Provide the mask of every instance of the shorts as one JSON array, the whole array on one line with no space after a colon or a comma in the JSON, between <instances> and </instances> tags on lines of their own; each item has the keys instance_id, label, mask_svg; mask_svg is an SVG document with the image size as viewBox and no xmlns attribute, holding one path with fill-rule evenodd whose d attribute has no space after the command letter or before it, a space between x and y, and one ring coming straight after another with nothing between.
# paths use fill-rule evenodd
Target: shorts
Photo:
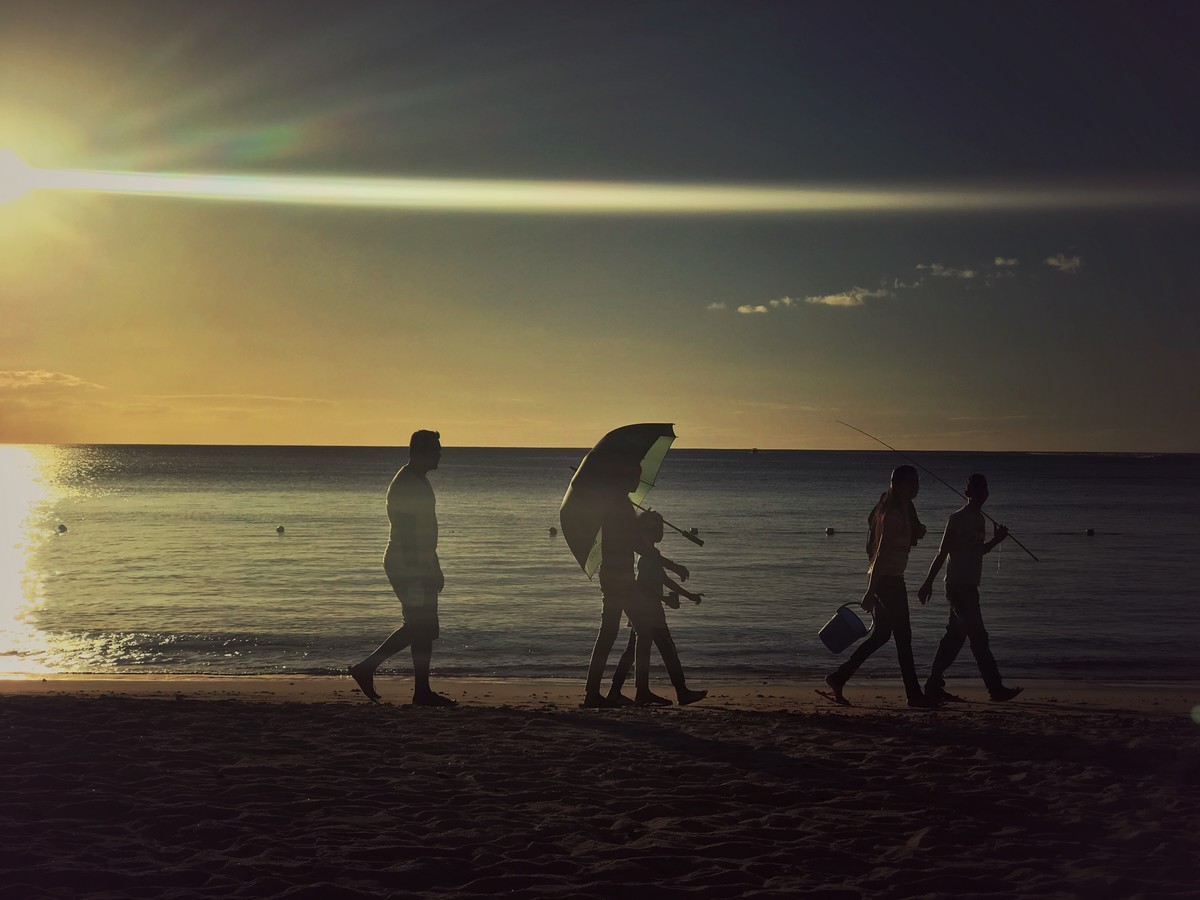
<instances>
[{"instance_id":1,"label":"shorts","mask_svg":"<svg viewBox=\"0 0 1200 900\"><path fill-rule=\"evenodd\" d=\"M438 607L438 593L433 583L423 578L408 578L387 571L388 578L395 593L401 604L404 624L409 627L415 636L426 636L431 640L440 638L440 629Z\"/></svg>"}]
</instances>

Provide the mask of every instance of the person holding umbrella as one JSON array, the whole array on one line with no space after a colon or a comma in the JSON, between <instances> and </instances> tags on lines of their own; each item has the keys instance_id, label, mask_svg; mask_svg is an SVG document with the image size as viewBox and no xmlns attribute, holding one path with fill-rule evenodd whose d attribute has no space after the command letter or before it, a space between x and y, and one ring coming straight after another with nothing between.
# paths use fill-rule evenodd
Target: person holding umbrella
<instances>
[{"instance_id":1,"label":"person holding umbrella","mask_svg":"<svg viewBox=\"0 0 1200 900\"><path fill-rule=\"evenodd\" d=\"M601 692L603 672L620 627L622 613L627 615L639 635L636 645L634 666L636 693L645 701L649 694L649 665L655 622L649 599L637 586L634 565L635 552L660 556L659 550L643 538L629 495L638 489L642 474L638 463L627 460L615 460L611 466L606 510L601 525L601 560L599 570L602 598L602 619L590 660L583 704L584 708L602 708L614 705ZM690 576L687 568L661 556L662 566L685 580Z\"/></svg>"},{"instance_id":2,"label":"person holding umbrella","mask_svg":"<svg viewBox=\"0 0 1200 900\"><path fill-rule=\"evenodd\" d=\"M586 681L584 707L597 708L613 705L599 692L604 668L620 627L622 612L627 613L639 634L645 635L635 652L635 675L639 687L649 693L648 681L652 618L648 613L649 603L637 587L634 570L634 553L661 555L656 548L641 537L634 510L653 486L662 461L676 436L671 423L641 423L619 427L605 435L584 457L571 480L560 507L560 524L565 542L589 579L599 570L603 602L601 626L594 645ZM686 581L688 569L662 557L662 566ZM672 524L664 523L701 547L704 541Z\"/></svg>"}]
</instances>

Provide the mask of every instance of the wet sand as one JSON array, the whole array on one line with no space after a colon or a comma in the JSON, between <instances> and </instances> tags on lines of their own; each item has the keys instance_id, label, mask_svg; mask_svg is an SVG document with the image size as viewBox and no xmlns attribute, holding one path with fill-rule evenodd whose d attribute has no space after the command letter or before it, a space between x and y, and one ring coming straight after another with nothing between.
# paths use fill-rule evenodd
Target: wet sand
<instances>
[{"instance_id":1,"label":"wet sand","mask_svg":"<svg viewBox=\"0 0 1200 900\"><path fill-rule=\"evenodd\" d=\"M578 682L443 680L435 686L462 703L456 710L406 707L408 680L381 677L377 688L395 704L369 705L346 678L217 677L17 680L1 682L0 898L81 897L665 897L820 896L1194 897L1200 871L1200 728L1192 719L1200 686L1034 682L1011 704L992 704L967 682L949 685L969 701L932 712L906 709L898 683L857 679L846 692L858 705L846 710L821 701L810 684L775 682L710 686L710 698L686 709L593 711L578 709Z\"/></svg>"}]
</instances>

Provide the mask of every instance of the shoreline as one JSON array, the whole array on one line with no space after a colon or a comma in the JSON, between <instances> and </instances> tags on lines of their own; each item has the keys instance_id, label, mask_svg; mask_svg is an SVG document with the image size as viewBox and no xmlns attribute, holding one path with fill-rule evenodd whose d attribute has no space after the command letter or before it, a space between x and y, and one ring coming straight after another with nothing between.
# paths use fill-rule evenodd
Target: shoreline
<instances>
[{"instance_id":1,"label":"shoreline","mask_svg":"<svg viewBox=\"0 0 1200 900\"><path fill-rule=\"evenodd\" d=\"M0 699L15 696L113 696L319 704L324 703L367 704L349 676L287 675L69 675L0 676ZM1200 723L1200 681L1172 682L1147 682L1040 679L1013 681L1025 691L1009 703L990 703L981 682L950 680L948 688L968 702L943 705L940 713L1061 711L1131 713L1154 717L1194 716ZM836 707L815 692L825 687L821 679L777 680L761 679L728 679L695 686L708 689L709 697L687 708L689 712L709 709L864 714L908 710L898 678L861 678L853 680L845 691L854 706ZM435 689L469 708L576 709L582 696L582 680L562 678L501 678L476 676L435 679ZM411 689L411 678L404 675L383 675L376 680L385 705L407 705ZM658 691L669 698L674 693L659 684Z\"/></svg>"}]
</instances>

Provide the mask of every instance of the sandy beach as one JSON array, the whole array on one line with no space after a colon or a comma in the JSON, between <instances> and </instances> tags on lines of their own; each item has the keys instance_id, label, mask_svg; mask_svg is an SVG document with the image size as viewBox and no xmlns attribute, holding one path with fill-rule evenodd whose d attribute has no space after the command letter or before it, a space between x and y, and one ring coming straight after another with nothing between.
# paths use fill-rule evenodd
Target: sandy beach
<instances>
[{"instance_id":1,"label":"sandy beach","mask_svg":"<svg viewBox=\"0 0 1200 900\"><path fill-rule=\"evenodd\" d=\"M580 711L577 683L473 680L438 683L462 704L451 710L406 707L406 679L380 679L379 690L397 704L370 705L342 678L155 678L17 679L0 683L4 793L0 897L572 897L909 896L1193 897L1200 872L1200 751L1191 711L1200 698L1198 686L1030 683L1019 702L991 704L967 686L953 685L971 701L933 712L907 710L897 684L862 680L847 692L859 704L846 710L822 703L810 684L758 683L713 687L709 699L687 709Z\"/></svg>"}]
</instances>

